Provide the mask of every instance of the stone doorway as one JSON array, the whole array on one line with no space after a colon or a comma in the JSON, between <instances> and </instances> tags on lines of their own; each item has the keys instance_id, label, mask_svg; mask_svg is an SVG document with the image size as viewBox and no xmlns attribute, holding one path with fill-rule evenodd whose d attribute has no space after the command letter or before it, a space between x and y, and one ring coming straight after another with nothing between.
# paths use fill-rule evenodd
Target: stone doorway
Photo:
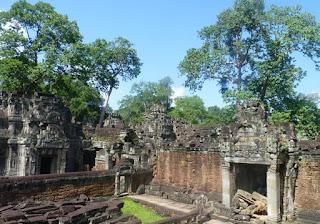
<instances>
[{"instance_id":1,"label":"stone doorway","mask_svg":"<svg viewBox=\"0 0 320 224\"><path fill-rule=\"evenodd\" d=\"M235 180L235 192L239 189L245 190L246 191L250 193L257 192L265 196L267 196L267 182L266 184L268 167L267 165L245 164L240 163L238 164L234 164Z\"/></svg>"},{"instance_id":2,"label":"stone doorway","mask_svg":"<svg viewBox=\"0 0 320 224\"><path fill-rule=\"evenodd\" d=\"M281 203L280 195L281 189L280 182L280 164L269 164L261 165L264 163L256 164L251 164L229 163L231 162L222 164L222 199L224 205L231 208L232 204L232 198L235 194L236 190L236 175L238 178L238 184L237 188L240 189L239 186L241 186L247 189L252 190L259 182L252 177L252 173L256 175L260 173L264 177L265 169L267 169L266 176L266 183L267 201L266 199L267 206L268 222L271 223L273 222L278 223L281 219L280 203ZM239 180L239 178L244 176L247 178L246 174L249 174L248 179L250 183L245 183ZM234 168L238 166L239 172L237 176L236 174L236 168ZM258 185L262 186L265 184L260 184Z\"/></svg>"},{"instance_id":3,"label":"stone doorway","mask_svg":"<svg viewBox=\"0 0 320 224\"><path fill-rule=\"evenodd\" d=\"M95 166L96 152L95 150L91 151L86 150L84 151L83 152L83 163L84 169L85 171L89 171Z\"/></svg>"},{"instance_id":4,"label":"stone doorway","mask_svg":"<svg viewBox=\"0 0 320 224\"><path fill-rule=\"evenodd\" d=\"M56 157L52 156L41 156L40 161L40 174L49 174L56 173L55 170Z\"/></svg>"}]
</instances>

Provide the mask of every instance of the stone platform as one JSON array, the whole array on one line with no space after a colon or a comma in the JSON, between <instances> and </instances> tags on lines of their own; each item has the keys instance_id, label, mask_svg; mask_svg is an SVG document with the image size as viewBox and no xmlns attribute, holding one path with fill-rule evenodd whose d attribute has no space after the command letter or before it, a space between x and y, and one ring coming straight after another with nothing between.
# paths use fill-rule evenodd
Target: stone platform
<instances>
[{"instance_id":1,"label":"stone platform","mask_svg":"<svg viewBox=\"0 0 320 224\"><path fill-rule=\"evenodd\" d=\"M161 197L152 195L143 194L141 195L131 195L126 197L132 200L145 205L152 208L159 213L165 215L170 216L181 215L185 215L189 213L189 214L193 212L197 209L197 206L193 204L187 204L174 201L169 199L165 199ZM218 215L213 215L211 220L204 223L209 224L232 224L232 222L226 221L228 218ZM161 222L166 223L165 219Z\"/></svg>"},{"instance_id":2,"label":"stone platform","mask_svg":"<svg viewBox=\"0 0 320 224\"><path fill-rule=\"evenodd\" d=\"M170 216L177 215L181 215L189 213L196 209L196 205L190 204L186 204L174 201L169 199L165 199L157 196L143 194L141 195L131 195L127 197L130 198L130 199L137 202L145 205L152 208L159 213L165 215Z\"/></svg>"}]
</instances>

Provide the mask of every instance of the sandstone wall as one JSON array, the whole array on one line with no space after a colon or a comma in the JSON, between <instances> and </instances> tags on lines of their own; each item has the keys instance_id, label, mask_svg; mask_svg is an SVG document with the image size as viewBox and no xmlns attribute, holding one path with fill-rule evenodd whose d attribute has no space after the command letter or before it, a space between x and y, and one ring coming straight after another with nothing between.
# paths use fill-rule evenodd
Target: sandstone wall
<instances>
[{"instance_id":1,"label":"sandstone wall","mask_svg":"<svg viewBox=\"0 0 320 224\"><path fill-rule=\"evenodd\" d=\"M21 201L26 199L45 200L53 200L73 198L81 194L85 194L90 197L111 196L114 194L114 183L115 181L114 172L106 171L91 171L87 172L79 172L60 174L39 175L23 177L4 177L0 179L0 204L4 205L9 202Z\"/></svg>"},{"instance_id":2,"label":"sandstone wall","mask_svg":"<svg viewBox=\"0 0 320 224\"><path fill-rule=\"evenodd\" d=\"M157 153L157 158L156 167L154 172L154 176L153 183L157 184L161 184L187 188L194 191L202 191L211 192L222 193L221 163L219 155L212 153L203 153L180 151L174 151L170 152L161 152Z\"/></svg>"},{"instance_id":3,"label":"sandstone wall","mask_svg":"<svg viewBox=\"0 0 320 224\"><path fill-rule=\"evenodd\" d=\"M295 194L295 198L296 214L299 219L316 220L320 220L320 187L319 189L320 183L320 154L316 155L317 154L303 154L300 158L298 173L296 184Z\"/></svg>"}]
</instances>

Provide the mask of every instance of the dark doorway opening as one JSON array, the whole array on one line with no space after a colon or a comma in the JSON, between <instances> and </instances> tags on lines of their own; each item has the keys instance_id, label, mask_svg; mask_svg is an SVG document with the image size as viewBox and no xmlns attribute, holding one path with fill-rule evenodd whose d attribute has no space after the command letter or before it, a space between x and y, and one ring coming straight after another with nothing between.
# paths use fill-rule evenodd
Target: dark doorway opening
<instances>
[{"instance_id":1,"label":"dark doorway opening","mask_svg":"<svg viewBox=\"0 0 320 224\"><path fill-rule=\"evenodd\" d=\"M235 168L235 184L236 188L235 190L241 189L246 191L250 193L252 193L255 191L265 196L267 195L267 183L266 185L267 171L268 167L266 165L248 164L234 164Z\"/></svg>"},{"instance_id":2,"label":"dark doorway opening","mask_svg":"<svg viewBox=\"0 0 320 224\"><path fill-rule=\"evenodd\" d=\"M96 151L84 151L83 154L83 162L85 169L85 170L90 171L95 165Z\"/></svg>"},{"instance_id":3,"label":"dark doorway opening","mask_svg":"<svg viewBox=\"0 0 320 224\"><path fill-rule=\"evenodd\" d=\"M40 174L49 174L54 172L53 169L53 157L41 157L40 172Z\"/></svg>"}]
</instances>

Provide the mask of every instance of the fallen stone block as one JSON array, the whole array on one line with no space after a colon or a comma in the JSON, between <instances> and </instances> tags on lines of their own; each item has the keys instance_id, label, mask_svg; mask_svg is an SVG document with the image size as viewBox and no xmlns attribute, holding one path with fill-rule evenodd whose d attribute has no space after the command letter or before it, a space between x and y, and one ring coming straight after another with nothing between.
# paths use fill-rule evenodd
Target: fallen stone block
<instances>
[{"instance_id":1,"label":"fallen stone block","mask_svg":"<svg viewBox=\"0 0 320 224\"><path fill-rule=\"evenodd\" d=\"M56 209L56 206L52 205L41 205L39 206L35 206L22 209L20 210L23 212L31 214L34 213L42 213L43 211L43 214L48 211L50 211Z\"/></svg>"},{"instance_id":2,"label":"fallen stone block","mask_svg":"<svg viewBox=\"0 0 320 224\"><path fill-rule=\"evenodd\" d=\"M63 205L65 206L61 206L59 209L62 215L65 215L76 210L76 207L73 205Z\"/></svg>"},{"instance_id":3,"label":"fallen stone block","mask_svg":"<svg viewBox=\"0 0 320 224\"><path fill-rule=\"evenodd\" d=\"M256 201L260 201L264 203L265 204L267 204L267 197L257 192L253 192L252 194L252 198Z\"/></svg>"},{"instance_id":4,"label":"fallen stone block","mask_svg":"<svg viewBox=\"0 0 320 224\"><path fill-rule=\"evenodd\" d=\"M9 209L13 208L13 206L11 205L7 205L9 206L5 206L0 208L0 212L2 212Z\"/></svg>"},{"instance_id":5,"label":"fallen stone block","mask_svg":"<svg viewBox=\"0 0 320 224\"><path fill-rule=\"evenodd\" d=\"M251 194L249 192L239 189L238 190L236 194L238 195L239 199L241 199L250 204L254 204L254 201Z\"/></svg>"},{"instance_id":6,"label":"fallen stone block","mask_svg":"<svg viewBox=\"0 0 320 224\"><path fill-rule=\"evenodd\" d=\"M2 218L6 221L17 220L26 218L25 217L25 216L23 212L16 210L8 209L10 210L6 210L2 212L1 217Z\"/></svg>"},{"instance_id":7,"label":"fallen stone block","mask_svg":"<svg viewBox=\"0 0 320 224\"><path fill-rule=\"evenodd\" d=\"M252 214L267 215L267 206L264 202L260 201L256 201L254 205L257 206L252 210Z\"/></svg>"},{"instance_id":8,"label":"fallen stone block","mask_svg":"<svg viewBox=\"0 0 320 224\"><path fill-rule=\"evenodd\" d=\"M46 217L42 215L37 215L39 216L28 217L27 219L32 223L47 223L47 219Z\"/></svg>"}]
</instances>

